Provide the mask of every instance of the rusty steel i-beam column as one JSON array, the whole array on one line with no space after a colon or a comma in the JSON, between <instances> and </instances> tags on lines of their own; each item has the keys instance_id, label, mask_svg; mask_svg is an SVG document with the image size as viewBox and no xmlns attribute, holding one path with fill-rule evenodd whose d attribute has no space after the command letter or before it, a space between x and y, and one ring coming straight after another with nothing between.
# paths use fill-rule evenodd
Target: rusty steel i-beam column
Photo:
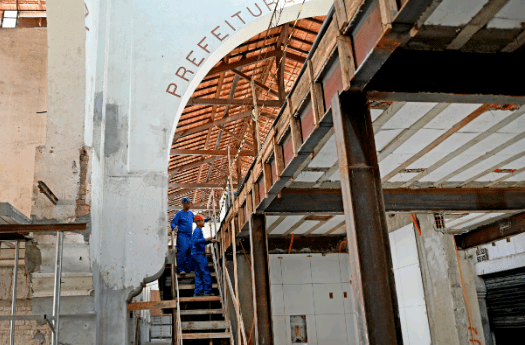
<instances>
[{"instance_id":1,"label":"rusty steel i-beam column","mask_svg":"<svg viewBox=\"0 0 525 345\"><path fill-rule=\"evenodd\" d=\"M364 345L374 345L403 344L402 339L398 307L383 196L372 123L365 93L343 92L340 96L336 94L332 99L333 124L338 154L342 196L345 216L352 281L356 306L359 344Z\"/></svg>"},{"instance_id":2,"label":"rusty steel i-beam column","mask_svg":"<svg viewBox=\"0 0 525 345\"><path fill-rule=\"evenodd\" d=\"M267 248L267 242L265 222L265 216L258 214L251 214L249 224L251 250L250 251L251 261L253 266L251 272L252 278L255 326L255 344L262 345L268 345L273 344L273 339L271 317L269 269L269 258Z\"/></svg>"}]
</instances>

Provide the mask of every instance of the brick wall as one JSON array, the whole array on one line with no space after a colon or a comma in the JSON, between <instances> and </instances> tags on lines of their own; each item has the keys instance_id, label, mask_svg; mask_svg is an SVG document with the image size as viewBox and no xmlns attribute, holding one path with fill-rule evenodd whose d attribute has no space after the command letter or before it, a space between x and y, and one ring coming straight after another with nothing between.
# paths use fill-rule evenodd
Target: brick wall
<instances>
[{"instance_id":1,"label":"brick wall","mask_svg":"<svg viewBox=\"0 0 525 345\"><path fill-rule=\"evenodd\" d=\"M17 321L15 324L15 345L39 345L43 344L47 345L51 344L51 331L47 323L39 325L37 321ZM9 344L10 328L10 321L0 321L0 344ZM31 315L32 305L31 300L17 300L17 315ZM11 302L3 300L0 303L0 315L10 315L11 309Z\"/></svg>"}]
</instances>

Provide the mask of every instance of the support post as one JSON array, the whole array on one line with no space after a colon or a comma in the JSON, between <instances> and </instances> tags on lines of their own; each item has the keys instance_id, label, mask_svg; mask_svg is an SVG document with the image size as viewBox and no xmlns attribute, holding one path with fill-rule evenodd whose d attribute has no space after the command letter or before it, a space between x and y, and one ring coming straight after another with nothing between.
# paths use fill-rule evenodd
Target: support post
<instances>
[{"instance_id":1,"label":"support post","mask_svg":"<svg viewBox=\"0 0 525 345\"><path fill-rule=\"evenodd\" d=\"M373 345L402 344L402 338L398 308L383 197L372 124L365 93L343 92L340 96L336 94L332 99L333 125L338 155L341 180L341 189L345 218L353 286L357 315L359 344Z\"/></svg>"},{"instance_id":2,"label":"support post","mask_svg":"<svg viewBox=\"0 0 525 345\"><path fill-rule=\"evenodd\" d=\"M52 334L51 345L58 345L59 335L59 323L60 305L61 285L62 265L63 243L63 239L64 233L61 231L57 231L56 254L55 265L54 284L53 307L53 315L54 331Z\"/></svg>"},{"instance_id":3,"label":"support post","mask_svg":"<svg viewBox=\"0 0 525 345\"><path fill-rule=\"evenodd\" d=\"M231 227L233 235L232 246L233 257L234 275L234 289L235 297L233 301L235 308L237 320L237 340L239 344L242 343L241 338L241 321L240 310L239 295L238 274L237 257L236 252L237 254L236 243L236 228L235 221L233 218L231 221Z\"/></svg>"},{"instance_id":4,"label":"support post","mask_svg":"<svg viewBox=\"0 0 525 345\"><path fill-rule=\"evenodd\" d=\"M273 339L271 317L269 269L268 264L269 260L267 248L267 240L265 222L265 216L260 214L251 214L249 226L251 251L250 254L252 266L251 270L253 285L253 297L255 325L255 344L260 345L273 344Z\"/></svg>"},{"instance_id":5,"label":"support post","mask_svg":"<svg viewBox=\"0 0 525 345\"><path fill-rule=\"evenodd\" d=\"M19 253L20 242L21 241L17 240L15 250L15 259L13 273L13 280L12 301L11 314L13 317L16 313L16 305L17 289L18 275ZM15 321L14 319L10 321L10 345L15 345L14 339L15 329Z\"/></svg>"}]
</instances>

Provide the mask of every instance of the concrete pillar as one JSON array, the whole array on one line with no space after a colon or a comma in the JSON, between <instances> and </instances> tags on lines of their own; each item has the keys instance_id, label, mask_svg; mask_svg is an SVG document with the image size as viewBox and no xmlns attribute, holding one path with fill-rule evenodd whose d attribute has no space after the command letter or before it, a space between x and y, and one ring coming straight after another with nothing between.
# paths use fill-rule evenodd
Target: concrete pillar
<instances>
[{"instance_id":1,"label":"concrete pillar","mask_svg":"<svg viewBox=\"0 0 525 345\"><path fill-rule=\"evenodd\" d=\"M269 276L269 260L267 248L267 241L265 219L265 215L255 214L250 215L250 239L251 257L250 259L253 264L252 277L254 284L253 288L255 320L255 334L256 344L263 345L273 344L273 339L271 315L270 285Z\"/></svg>"},{"instance_id":2,"label":"concrete pillar","mask_svg":"<svg viewBox=\"0 0 525 345\"><path fill-rule=\"evenodd\" d=\"M343 92L340 96L336 93L332 100L333 129L336 141L349 251L351 272L354 279L352 283L356 304L359 344L402 344L402 336L389 241L382 191L371 118L367 103L366 94Z\"/></svg>"},{"instance_id":3,"label":"concrete pillar","mask_svg":"<svg viewBox=\"0 0 525 345\"><path fill-rule=\"evenodd\" d=\"M483 330L475 288L474 275L470 262L465 259L465 253L460 250L459 255L463 276L463 280L472 318L474 339L471 338L469 313L464 295L453 235L446 234L436 231L434 225L434 216L430 214L417 215L420 225L422 236L416 236L420 261L432 341L433 345L456 345L471 344L486 345Z\"/></svg>"}]
</instances>

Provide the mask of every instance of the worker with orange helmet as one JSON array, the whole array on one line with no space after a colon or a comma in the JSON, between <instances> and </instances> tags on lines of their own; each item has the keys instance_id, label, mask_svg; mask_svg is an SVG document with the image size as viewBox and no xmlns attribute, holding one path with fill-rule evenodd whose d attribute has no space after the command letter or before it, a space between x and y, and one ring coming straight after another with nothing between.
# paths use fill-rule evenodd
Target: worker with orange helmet
<instances>
[{"instance_id":1,"label":"worker with orange helmet","mask_svg":"<svg viewBox=\"0 0 525 345\"><path fill-rule=\"evenodd\" d=\"M192 259L195 269L195 285L194 296L215 296L212 292L212 288L211 275L208 268L208 263L205 250L206 243L217 242L217 240L209 238L205 239L203 235L202 229L205 223L205 219L200 213L194 216L194 221L197 226L194 230L192 237L192 245L191 249Z\"/></svg>"}]
</instances>

